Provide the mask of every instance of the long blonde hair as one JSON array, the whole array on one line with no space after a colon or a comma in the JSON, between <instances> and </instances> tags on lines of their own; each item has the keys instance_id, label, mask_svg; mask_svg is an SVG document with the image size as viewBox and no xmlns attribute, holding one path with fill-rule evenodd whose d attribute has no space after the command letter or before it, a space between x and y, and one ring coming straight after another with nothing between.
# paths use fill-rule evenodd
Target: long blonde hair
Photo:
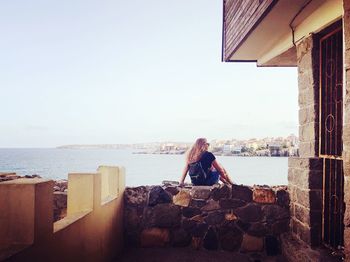
<instances>
[{"instance_id":1,"label":"long blonde hair","mask_svg":"<svg viewBox=\"0 0 350 262\"><path fill-rule=\"evenodd\" d=\"M187 164L193 163L198 161L202 155L206 150L207 139L205 138L198 138L194 144L192 146L188 152L186 158Z\"/></svg>"}]
</instances>

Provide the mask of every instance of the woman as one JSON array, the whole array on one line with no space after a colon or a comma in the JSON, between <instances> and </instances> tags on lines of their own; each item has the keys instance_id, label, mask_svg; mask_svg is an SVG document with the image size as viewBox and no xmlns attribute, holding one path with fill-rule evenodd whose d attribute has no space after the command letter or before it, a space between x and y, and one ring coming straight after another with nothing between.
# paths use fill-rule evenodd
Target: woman
<instances>
[{"instance_id":1,"label":"woman","mask_svg":"<svg viewBox=\"0 0 350 262\"><path fill-rule=\"evenodd\" d=\"M191 181L194 185L212 185L218 183L219 179L223 182L229 184L234 184L224 168L218 163L214 155L210 152L208 152L209 144L205 138L198 138L195 143L191 148L188 153L186 159L186 164L183 171L182 176L180 180L180 186L184 185L184 181L188 172L190 173Z\"/></svg>"}]
</instances>

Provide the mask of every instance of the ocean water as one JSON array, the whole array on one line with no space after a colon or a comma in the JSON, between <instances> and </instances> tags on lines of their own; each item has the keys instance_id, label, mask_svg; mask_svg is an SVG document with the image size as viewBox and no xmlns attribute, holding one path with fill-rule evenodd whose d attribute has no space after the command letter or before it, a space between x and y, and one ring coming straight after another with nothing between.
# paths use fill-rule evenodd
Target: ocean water
<instances>
[{"instance_id":1,"label":"ocean water","mask_svg":"<svg viewBox=\"0 0 350 262\"><path fill-rule=\"evenodd\" d=\"M0 172L15 172L20 175L28 175L37 174L45 178L58 179L67 179L68 173L81 172L95 172L99 165L107 165L124 166L126 169L126 186L151 185L159 184L164 180L173 180L178 181L181 175L184 165L185 155L132 154L133 150L91 149L54 149L0 149ZM217 159L225 168L233 179L235 183L249 185L259 184L260 185L287 185L287 176L288 158L280 157L244 157L218 156ZM189 176L185 180L189 182Z\"/></svg>"}]
</instances>

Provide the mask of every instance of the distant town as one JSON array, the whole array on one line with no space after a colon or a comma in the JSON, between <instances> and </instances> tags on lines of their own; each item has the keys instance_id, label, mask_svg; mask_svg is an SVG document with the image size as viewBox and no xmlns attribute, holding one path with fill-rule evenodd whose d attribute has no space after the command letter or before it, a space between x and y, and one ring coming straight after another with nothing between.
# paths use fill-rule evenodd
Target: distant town
<instances>
[{"instance_id":1,"label":"distant town","mask_svg":"<svg viewBox=\"0 0 350 262\"><path fill-rule=\"evenodd\" d=\"M215 139L210 141L210 146L209 150L214 154L220 156L276 156L281 157L286 156L298 156L298 137L292 134L287 137L268 137L260 139L254 138L246 140L240 140L236 139L226 140ZM69 149L132 149L133 154L184 154L190 147L193 143L183 142L168 142L136 143L138 144L110 144L88 145L67 145L58 147L58 148Z\"/></svg>"}]
</instances>

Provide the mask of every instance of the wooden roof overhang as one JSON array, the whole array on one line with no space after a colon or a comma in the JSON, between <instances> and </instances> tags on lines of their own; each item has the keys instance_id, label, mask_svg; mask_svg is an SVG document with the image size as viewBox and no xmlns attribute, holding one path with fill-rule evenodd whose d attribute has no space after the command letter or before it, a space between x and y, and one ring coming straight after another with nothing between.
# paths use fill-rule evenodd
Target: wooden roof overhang
<instances>
[{"instance_id":1,"label":"wooden roof overhang","mask_svg":"<svg viewBox=\"0 0 350 262\"><path fill-rule=\"evenodd\" d=\"M258 66L297 66L296 48L296 44L308 34L317 32L340 18L343 12L342 5L342 0L223 0L223 41L222 60L226 62L256 62Z\"/></svg>"}]
</instances>

